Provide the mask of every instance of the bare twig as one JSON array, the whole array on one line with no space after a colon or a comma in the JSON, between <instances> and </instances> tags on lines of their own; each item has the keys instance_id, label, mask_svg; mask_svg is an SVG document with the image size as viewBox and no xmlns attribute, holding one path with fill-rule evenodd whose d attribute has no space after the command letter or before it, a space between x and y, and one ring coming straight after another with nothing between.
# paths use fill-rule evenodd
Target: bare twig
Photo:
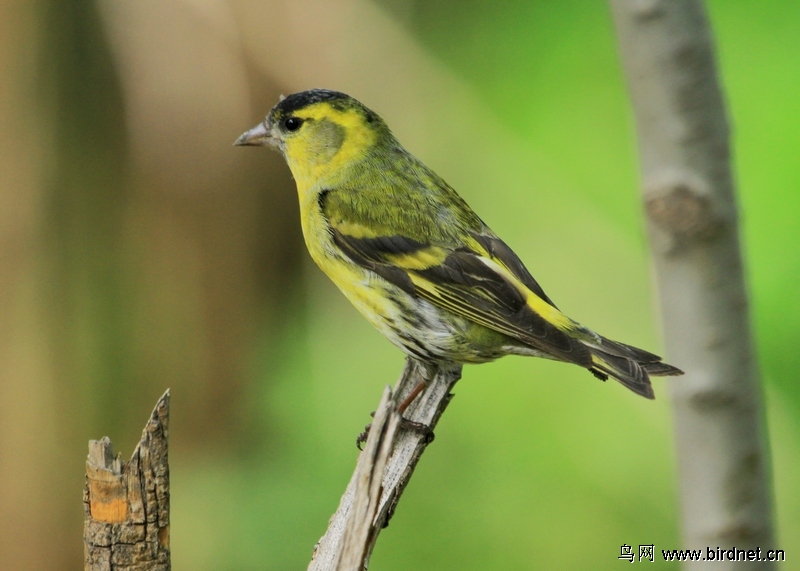
<instances>
[{"instance_id":1,"label":"bare twig","mask_svg":"<svg viewBox=\"0 0 800 571\"><path fill-rule=\"evenodd\" d=\"M386 387L383 397L375 416L365 448L359 458L353 479L355 483L354 499L347 516L347 521L342 538L342 548L336 568L342 570L363 568L367 554L366 550L373 532L373 524L379 509L384 469L393 449L401 417L397 410L397 405L390 388Z\"/></svg>"},{"instance_id":2,"label":"bare twig","mask_svg":"<svg viewBox=\"0 0 800 571\"><path fill-rule=\"evenodd\" d=\"M169 412L169 390L159 400L143 432L141 439L128 463L123 462L120 455L114 456L111 441L106 437L98 441L90 441L86 470L86 485L84 493L85 522L84 527L85 556L84 571L170 571L169 526L168 418Z\"/></svg>"},{"instance_id":3,"label":"bare twig","mask_svg":"<svg viewBox=\"0 0 800 571\"><path fill-rule=\"evenodd\" d=\"M645 208L652 243L669 360L686 371L685 377L670 380L681 482L685 547L702 550L705 546L768 547L773 546L769 465L758 372L752 344L737 225L737 210L730 164L729 129L715 67L712 36L702 0L610 0L637 122Z\"/></svg>"},{"instance_id":4,"label":"bare twig","mask_svg":"<svg viewBox=\"0 0 800 571\"><path fill-rule=\"evenodd\" d=\"M460 377L461 366L437 369L408 358L404 371L393 392L387 388L373 422L365 448L361 455L355 472L343 496L338 509L331 519L327 531L315 548L309 571L360 571L366 567L381 529L386 526L423 452L430 442L429 435L415 430L397 430L400 420L396 406L423 380L429 385L406 411L404 416L410 421L428 425L432 430L452 397L451 390Z\"/></svg>"}]
</instances>

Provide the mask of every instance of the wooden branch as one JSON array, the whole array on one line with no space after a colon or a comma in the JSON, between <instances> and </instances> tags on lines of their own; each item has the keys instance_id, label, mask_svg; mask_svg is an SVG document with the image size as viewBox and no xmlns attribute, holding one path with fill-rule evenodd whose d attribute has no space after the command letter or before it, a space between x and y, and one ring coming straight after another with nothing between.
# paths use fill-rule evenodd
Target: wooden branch
<instances>
[{"instance_id":1,"label":"wooden branch","mask_svg":"<svg viewBox=\"0 0 800 571\"><path fill-rule=\"evenodd\" d=\"M84 571L167 571L171 568L169 542L169 492L168 437L169 390L159 400L143 432L141 439L128 463L123 462L120 455L114 456L111 442L107 436L99 441L90 440L86 471L86 482L84 494L85 521L84 526L85 560Z\"/></svg>"},{"instance_id":2,"label":"wooden branch","mask_svg":"<svg viewBox=\"0 0 800 571\"><path fill-rule=\"evenodd\" d=\"M654 257L669 360L686 371L686 376L670 380L682 497L684 547L695 549L725 545L740 548L773 548L769 459L758 370L752 344L737 225L737 209L730 163L729 129L715 67L712 36L702 0L610 0L637 124L644 200Z\"/></svg>"},{"instance_id":3,"label":"wooden branch","mask_svg":"<svg viewBox=\"0 0 800 571\"><path fill-rule=\"evenodd\" d=\"M429 385L405 412L405 418L413 422L421 423L433 429L452 397L451 389L461 376L461 366L437 369L409 358L394 391L387 387L375 416L364 450L359 457L356 470L342 498L338 509L329 522L328 530L315 547L308 571L361 571L366 569L373 549L382 528L387 526L422 454L430 442L429 435L413 429L398 429L400 422L397 406L420 382L425 381Z\"/></svg>"}]
</instances>

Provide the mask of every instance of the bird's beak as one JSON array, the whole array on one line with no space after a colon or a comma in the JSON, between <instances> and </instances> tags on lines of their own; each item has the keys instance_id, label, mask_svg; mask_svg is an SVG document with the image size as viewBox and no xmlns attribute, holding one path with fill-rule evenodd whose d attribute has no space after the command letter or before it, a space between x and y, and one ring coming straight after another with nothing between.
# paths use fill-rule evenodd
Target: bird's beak
<instances>
[{"instance_id":1,"label":"bird's beak","mask_svg":"<svg viewBox=\"0 0 800 571\"><path fill-rule=\"evenodd\" d=\"M235 146L267 146L265 145L275 146L276 142L271 135L266 126L265 122L260 123L250 130L242 134L234 143Z\"/></svg>"}]
</instances>

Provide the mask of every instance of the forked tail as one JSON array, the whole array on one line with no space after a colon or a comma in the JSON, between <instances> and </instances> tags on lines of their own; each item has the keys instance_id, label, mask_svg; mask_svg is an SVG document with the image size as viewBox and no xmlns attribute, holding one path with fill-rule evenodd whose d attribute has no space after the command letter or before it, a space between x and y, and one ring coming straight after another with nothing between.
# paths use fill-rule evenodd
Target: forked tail
<instances>
[{"instance_id":1,"label":"forked tail","mask_svg":"<svg viewBox=\"0 0 800 571\"><path fill-rule=\"evenodd\" d=\"M592 354L593 366L589 369L594 375L602 380L612 377L637 394L649 399L655 399L649 376L671 376L682 375L683 371L662 361L660 357L647 351L601 337L599 343L587 344Z\"/></svg>"}]
</instances>

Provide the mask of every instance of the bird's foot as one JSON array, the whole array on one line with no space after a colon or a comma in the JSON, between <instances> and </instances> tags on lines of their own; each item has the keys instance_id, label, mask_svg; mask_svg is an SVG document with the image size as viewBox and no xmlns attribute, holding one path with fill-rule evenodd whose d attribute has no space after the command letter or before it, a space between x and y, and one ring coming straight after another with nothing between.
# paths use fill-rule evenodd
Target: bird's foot
<instances>
[{"instance_id":1,"label":"bird's foot","mask_svg":"<svg viewBox=\"0 0 800 571\"><path fill-rule=\"evenodd\" d=\"M435 435L431 427L423 423L410 420L404 417L401 417L400 424L401 428L411 431L417 432L422 435L425 446L430 444L435 440ZM371 423L366 425L364 431L357 436L356 445L359 450L363 450L362 446L367 440L371 427Z\"/></svg>"},{"instance_id":2,"label":"bird's foot","mask_svg":"<svg viewBox=\"0 0 800 571\"><path fill-rule=\"evenodd\" d=\"M410 392L402 402L398 406L397 410L401 415L401 427L413 431L420 432L423 436L425 445L432 443L435 437L432 429L425 424L407 419L402 416L403 412L417 399L427 386L426 381L420 381ZM366 441L370 430L371 424L365 425L365 430L357 436L356 443L358 449L362 451L362 446ZM375 410L369 414L374 418Z\"/></svg>"}]
</instances>

